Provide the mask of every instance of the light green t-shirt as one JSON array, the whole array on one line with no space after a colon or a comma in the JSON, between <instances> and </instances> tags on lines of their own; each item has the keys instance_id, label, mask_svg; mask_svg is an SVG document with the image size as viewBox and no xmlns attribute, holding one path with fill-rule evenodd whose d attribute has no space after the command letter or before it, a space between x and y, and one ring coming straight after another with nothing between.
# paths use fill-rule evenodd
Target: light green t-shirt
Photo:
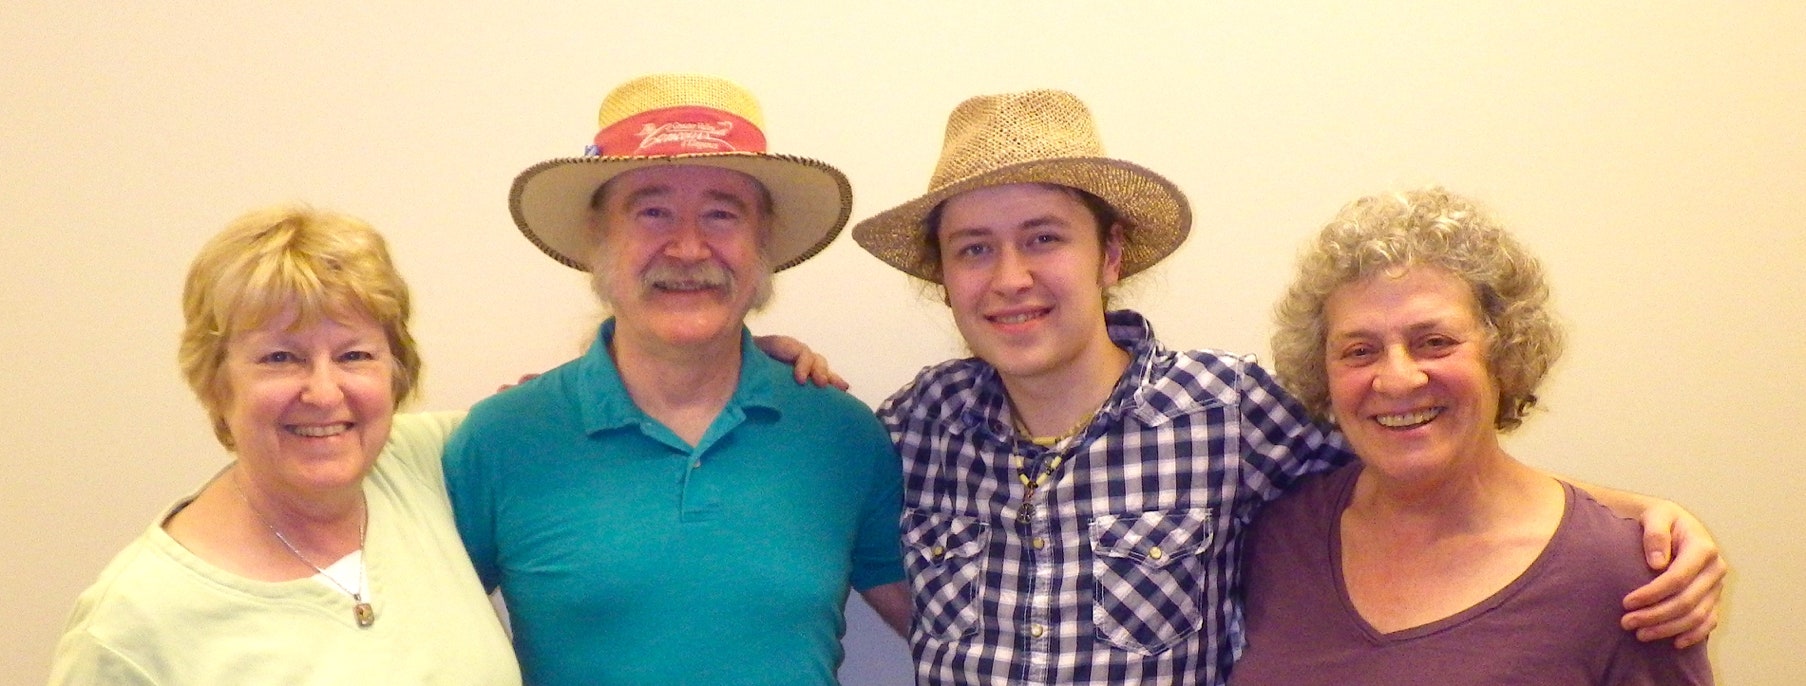
<instances>
[{"instance_id":1,"label":"light green t-shirt","mask_svg":"<svg viewBox=\"0 0 1806 686\"><path fill-rule=\"evenodd\" d=\"M356 625L351 597L312 578L281 582L253 581L224 571L191 554L161 528L162 521L193 498L177 502L109 564L95 584L81 595L54 656L51 684L520 684L520 677L507 636L476 579L455 528L444 490L441 455L446 437L462 418L462 413L396 415L389 439L364 485L371 512L365 550L367 581L377 618L369 628Z\"/></svg>"}]
</instances>

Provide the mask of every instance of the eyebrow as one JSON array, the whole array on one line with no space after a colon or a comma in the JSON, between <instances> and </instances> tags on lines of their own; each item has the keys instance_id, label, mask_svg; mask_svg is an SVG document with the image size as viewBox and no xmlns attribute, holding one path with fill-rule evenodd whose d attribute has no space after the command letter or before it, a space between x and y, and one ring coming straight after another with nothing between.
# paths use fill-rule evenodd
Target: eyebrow
<instances>
[{"instance_id":1,"label":"eyebrow","mask_svg":"<svg viewBox=\"0 0 1806 686\"><path fill-rule=\"evenodd\" d=\"M629 207L649 197L668 195L673 191L669 186L661 185L653 185L637 189L622 197L622 207Z\"/></svg>"},{"instance_id":2,"label":"eyebrow","mask_svg":"<svg viewBox=\"0 0 1806 686\"><path fill-rule=\"evenodd\" d=\"M1001 233L1007 231L1017 231L1037 229L1047 227L1070 228L1070 223L1053 214L1047 214L1028 219L1013 226L1002 229L994 229L988 224L955 228L946 234L950 238L991 233Z\"/></svg>"},{"instance_id":3,"label":"eyebrow","mask_svg":"<svg viewBox=\"0 0 1806 686\"><path fill-rule=\"evenodd\" d=\"M705 191L705 196L709 199L714 201L723 202L732 205L739 212L743 214L747 213L749 206L745 200L738 195L724 191L710 189Z\"/></svg>"},{"instance_id":4,"label":"eyebrow","mask_svg":"<svg viewBox=\"0 0 1806 686\"><path fill-rule=\"evenodd\" d=\"M1407 335L1415 336L1426 332L1453 327L1449 319L1439 317L1407 325L1405 329ZM1380 332L1374 329L1364 328L1337 331L1332 329L1326 333L1325 339L1331 341L1380 337Z\"/></svg>"}]
</instances>

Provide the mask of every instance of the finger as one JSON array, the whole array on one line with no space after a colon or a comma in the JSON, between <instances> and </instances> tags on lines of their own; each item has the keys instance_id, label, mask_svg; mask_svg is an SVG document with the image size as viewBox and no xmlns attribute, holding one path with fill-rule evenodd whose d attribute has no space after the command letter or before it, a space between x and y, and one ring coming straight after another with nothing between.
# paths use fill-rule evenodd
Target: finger
<instances>
[{"instance_id":1,"label":"finger","mask_svg":"<svg viewBox=\"0 0 1806 686\"><path fill-rule=\"evenodd\" d=\"M1715 566L1700 575L1679 592L1658 602L1626 614L1622 622L1624 628L1640 630L1673 625L1650 634L1652 638L1663 638L1691 631L1702 624L1715 623L1717 607L1722 595L1723 570Z\"/></svg>"},{"instance_id":2,"label":"finger","mask_svg":"<svg viewBox=\"0 0 1806 686\"><path fill-rule=\"evenodd\" d=\"M1670 569L1644 585L1632 591L1623 598L1623 608L1635 614L1640 613L1646 615L1655 608L1684 592L1693 576L1684 574L1676 570ZM1669 619L1665 616L1660 619Z\"/></svg>"},{"instance_id":3,"label":"finger","mask_svg":"<svg viewBox=\"0 0 1806 686\"><path fill-rule=\"evenodd\" d=\"M1708 621L1692 631L1686 632L1675 639L1674 646L1678 649L1685 649L1704 642L1715 629L1717 624L1717 619L1715 613Z\"/></svg>"},{"instance_id":4,"label":"finger","mask_svg":"<svg viewBox=\"0 0 1806 686\"><path fill-rule=\"evenodd\" d=\"M1672 638L1677 649L1697 644L1708 637L1717 624L1716 612L1700 610L1700 612L1688 614L1678 618L1636 630L1635 634L1638 640L1644 642L1653 642Z\"/></svg>"},{"instance_id":5,"label":"finger","mask_svg":"<svg viewBox=\"0 0 1806 686\"><path fill-rule=\"evenodd\" d=\"M1650 526L1645 524L1642 539L1647 564L1652 570L1661 571L1668 567L1673 543L1671 528L1666 526Z\"/></svg>"},{"instance_id":6,"label":"finger","mask_svg":"<svg viewBox=\"0 0 1806 686\"><path fill-rule=\"evenodd\" d=\"M1628 610L1635 610L1656 604L1684 591L1688 592L1686 597L1697 600L1709 593L1716 593L1726 575L1727 567L1714 546L1711 550L1684 550L1655 580L1633 591L1624 598L1624 607Z\"/></svg>"},{"instance_id":7,"label":"finger","mask_svg":"<svg viewBox=\"0 0 1806 686\"><path fill-rule=\"evenodd\" d=\"M805 352L795 358L793 366L793 377L798 384L811 383L816 372L816 367L820 358L812 352Z\"/></svg>"}]
</instances>

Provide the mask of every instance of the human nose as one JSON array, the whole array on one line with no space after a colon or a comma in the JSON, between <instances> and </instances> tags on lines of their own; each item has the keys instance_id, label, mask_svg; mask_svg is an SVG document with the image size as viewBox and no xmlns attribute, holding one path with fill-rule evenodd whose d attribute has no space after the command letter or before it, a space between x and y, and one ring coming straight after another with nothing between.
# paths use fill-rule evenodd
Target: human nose
<instances>
[{"instance_id":1,"label":"human nose","mask_svg":"<svg viewBox=\"0 0 1806 686\"><path fill-rule=\"evenodd\" d=\"M342 372L329 360L323 360L310 366L302 393L302 401L308 404L319 406L335 405L343 400L344 394L342 384Z\"/></svg>"},{"instance_id":2,"label":"human nose","mask_svg":"<svg viewBox=\"0 0 1806 686\"><path fill-rule=\"evenodd\" d=\"M665 256L684 261L694 261L706 258L709 254L709 248L703 236L699 223L694 219L689 219L680 222L664 249Z\"/></svg>"},{"instance_id":3,"label":"human nose","mask_svg":"<svg viewBox=\"0 0 1806 686\"><path fill-rule=\"evenodd\" d=\"M1034 282L1031 266L1021 253L1011 247L1004 247L998 251L993 287L1000 292L1017 292L1027 288Z\"/></svg>"},{"instance_id":4,"label":"human nose","mask_svg":"<svg viewBox=\"0 0 1806 686\"><path fill-rule=\"evenodd\" d=\"M1384 393L1398 395L1415 389L1427 382L1427 377L1415 359L1409 353L1397 346L1386 348L1386 353L1380 362L1374 381L1374 390Z\"/></svg>"}]
</instances>

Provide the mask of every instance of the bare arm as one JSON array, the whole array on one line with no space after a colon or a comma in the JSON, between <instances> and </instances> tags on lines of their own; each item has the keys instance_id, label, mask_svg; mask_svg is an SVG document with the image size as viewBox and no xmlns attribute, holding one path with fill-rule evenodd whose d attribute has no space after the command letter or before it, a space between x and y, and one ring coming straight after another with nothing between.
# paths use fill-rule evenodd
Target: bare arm
<instances>
[{"instance_id":1,"label":"bare arm","mask_svg":"<svg viewBox=\"0 0 1806 686\"><path fill-rule=\"evenodd\" d=\"M862 597L899 636L907 637L912 620L913 608L911 593L907 582L896 582L860 591Z\"/></svg>"},{"instance_id":2,"label":"bare arm","mask_svg":"<svg viewBox=\"0 0 1806 686\"><path fill-rule=\"evenodd\" d=\"M1673 638L1677 648L1685 648L1705 640L1718 624L1718 608L1728 567L1717 544L1701 521L1671 501L1570 480L1620 515L1640 520L1647 565L1662 574L1624 597L1626 613L1620 623L1627 630L1635 631L1639 640L1652 641Z\"/></svg>"}]
</instances>

